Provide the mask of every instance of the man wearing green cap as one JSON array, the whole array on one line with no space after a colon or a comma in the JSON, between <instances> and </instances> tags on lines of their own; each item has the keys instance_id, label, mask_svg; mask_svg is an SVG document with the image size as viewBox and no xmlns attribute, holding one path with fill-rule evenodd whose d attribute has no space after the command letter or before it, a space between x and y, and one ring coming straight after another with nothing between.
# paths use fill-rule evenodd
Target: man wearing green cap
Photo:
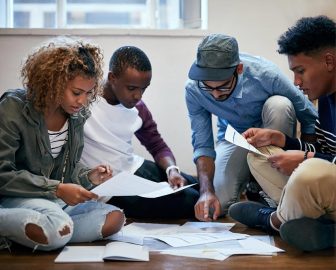
<instances>
[{"instance_id":1,"label":"man wearing green cap","mask_svg":"<svg viewBox=\"0 0 336 270\"><path fill-rule=\"evenodd\" d=\"M240 134L251 127L265 127L278 130L289 136L295 136L296 123L297 119L300 121L302 134L311 137L315 132L314 124L317 117L317 113L313 105L274 64L263 58L239 52L238 45L236 38L220 34L213 34L204 38L198 47L196 60L192 65L189 72L189 79L186 84L186 102L191 123L194 158L200 183L200 197L195 206L195 216L200 220L208 221L227 213L228 207L239 199L241 191L245 189L250 174L246 159L248 151L238 147L224 140L226 128L228 124L232 125ZM217 116L218 120L217 124L218 129L216 149L215 150L212 128L212 115Z\"/></svg>"}]
</instances>

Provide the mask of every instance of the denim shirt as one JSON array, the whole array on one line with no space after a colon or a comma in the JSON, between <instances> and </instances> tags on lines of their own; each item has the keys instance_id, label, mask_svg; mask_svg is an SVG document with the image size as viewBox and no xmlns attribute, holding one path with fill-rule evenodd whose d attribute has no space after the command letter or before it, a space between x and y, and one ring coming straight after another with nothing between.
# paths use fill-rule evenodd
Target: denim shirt
<instances>
[{"instance_id":1,"label":"denim shirt","mask_svg":"<svg viewBox=\"0 0 336 270\"><path fill-rule=\"evenodd\" d=\"M82 185L87 188L91 187L91 183L87 177L88 169L81 165L79 162L83 147L83 126L87 116L80 116L76 118L69 117L69 126L68 141L63 148L59 156L55 160L52 156L47 127L45 125L43 114L36 111L30 102L26 100L26 90L13 90L4 93L0 99L0 113L1 117L0 126L0 196L29 197L40 197L52 199L56 198L55 193L56 189L63 175L65 183L69 182ZM65 163L66 156L68 157Z\"/></svg>"},{"instance_id":2,"label":"denim shirt","mask_svg":"<svg viewBox=\"0 0 336 270\"><path fill-rule=\"evenodd\" d=\"M264 58L241 53L240 58L243 65L243 73L239 75L237 84L233 92L227 100L223 101L216 101L211 94L198 88L197 81L189 80L186 82L185 93L186 102L191 123L192 135L192 142L194 150L194 162L201 156L207 156L215 158L214 143L212 128L212 114L218 117L217 125L218 129L218 141L224 140L226 128L228 123L232 125L239 133L243 132L249 128L262 126L262 111L265 101L270 97L274 95L278 95L286 97L292 102L298 119L301 124L301 129L302 133L311 134L315 133L315 121L317 117L317 112L314 106L274 64Z\"/></svg>"}]
</instances>

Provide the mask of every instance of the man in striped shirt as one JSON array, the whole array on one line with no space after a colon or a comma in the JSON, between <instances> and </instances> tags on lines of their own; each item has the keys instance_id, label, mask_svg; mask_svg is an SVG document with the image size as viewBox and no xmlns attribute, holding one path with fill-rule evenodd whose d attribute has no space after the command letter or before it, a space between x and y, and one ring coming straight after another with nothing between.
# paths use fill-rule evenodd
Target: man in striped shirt
<instances>
[{"instance_id":1,"label":"man in striped shirt","mask_svg":"<svg viewBox=\"0 0 336 270\"><path fill-rule=\"evenodd\" d=\"M324 16L301 18L295 25L282 35L278 41L279 47L279 53L287 55L290 69L294 72L294 83L312 100L318 100L318 107L319 117L316 124L316 140L314 144L291 138L278 131L268 129L249 129L243 134L248 141L269 156L267 159L249 154L248 161L251 171L266 194L278 204L277 208L270 208L255 202L243 202L232 205L229 210L231 217L251 227L260 227L269 232L279 232L282 238L299 249L311 251L336 246L336 139L336 112L335 108L336 92L336 23L327 17Z\"/></svg>"}]
</instances>

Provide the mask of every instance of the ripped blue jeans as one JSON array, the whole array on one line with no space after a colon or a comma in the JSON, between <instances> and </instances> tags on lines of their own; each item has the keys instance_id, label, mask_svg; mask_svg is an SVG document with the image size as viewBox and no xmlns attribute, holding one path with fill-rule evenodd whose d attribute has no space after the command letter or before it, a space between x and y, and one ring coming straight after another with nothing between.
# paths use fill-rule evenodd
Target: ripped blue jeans
<instances>
[{"instance_id":1,"label":"ripped blue jeans","mask_svg":"<svg viewBox=\"0 0 336 270\"><path fill-rule=\"evenodd\" d=\"M102 239L102 228L105 222L106 216L109 213L116 210L122 211L115 206L95 201L90 201L71 207L67 207L64 211L62 208L66 204L60 200L49 200L41 198L25 198L7 197L0 200L0 235L25 246L41 250L51 250L59 248L70 242L89 242ZM42 230L47 239L47 244L43 244L35 242L27 237L25 230L28 224L33 224L39 226Z\"/></svg>"}]
</instances>

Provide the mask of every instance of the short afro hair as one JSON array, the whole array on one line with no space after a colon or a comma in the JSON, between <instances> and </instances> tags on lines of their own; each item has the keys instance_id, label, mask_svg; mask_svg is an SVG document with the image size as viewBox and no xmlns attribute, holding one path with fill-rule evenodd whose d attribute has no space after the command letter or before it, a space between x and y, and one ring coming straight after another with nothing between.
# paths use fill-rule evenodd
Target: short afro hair
<instances>
[{"instance_id":1,"label":"short afro hair","mask_svg":"<svg viewBox=\"0 0 336 270\"><path fill-rule=\"evenodd\" d=\"M129 67L136 69L138 71L142 71L144 72L152 70L151 64L146 54L140 49L136 47L132 46L124 46L117 49L113 54L110 59L109 65L109 69L115 76L119 76Z\"/></svg>"}]
</instances>

